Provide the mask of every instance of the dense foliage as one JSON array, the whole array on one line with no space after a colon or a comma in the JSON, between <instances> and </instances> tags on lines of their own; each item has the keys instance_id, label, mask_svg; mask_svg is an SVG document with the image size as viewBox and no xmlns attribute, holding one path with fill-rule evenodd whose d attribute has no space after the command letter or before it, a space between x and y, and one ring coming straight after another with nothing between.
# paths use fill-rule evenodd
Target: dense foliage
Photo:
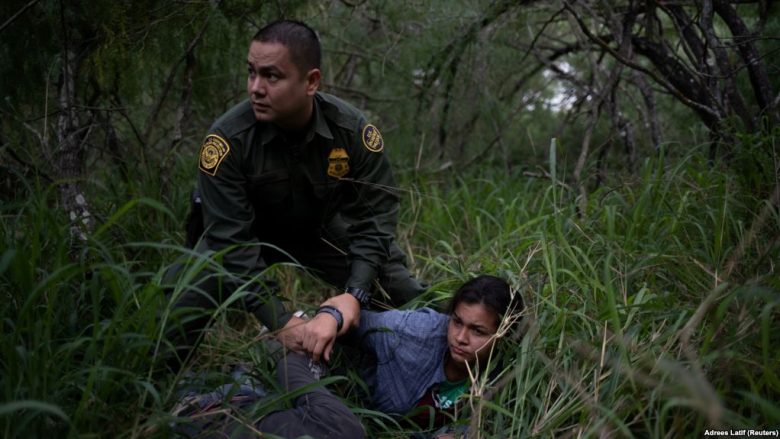
<instances>
[{"instance_id":1,"label":"dense foliage","mask_svg":"<svg viewBox=\"0 0 780 439\"><path fill-rule=\"evenodd\" d=\"M703 428L773 426L780 420L776 399L780 391L776 374L780 361L777 319L776 233L770 229L749 231L750 219L767 205L739 191L736 177L726 170L712 169L695 152L671 167L649 159L637 180L616 183L593 194L586 213L578 213L572 190L535 179L506 179L494 171L407 177L402 187L408 189L400 235L422 277L436 282L424 302L441 300L469 273L494 272L508 277L528 301L522 340L510 342L504 357L511 359L491 401L480 402L483 431L490 437L618 434L661 437L701 433ZM164 434L175 399L172 378L156 376L158 352L163 346L158 316L167 309L159 279L168 262L179 252L178 220L165 206L146 198L128 201L93 235L75 261L67 253L68 232L62 213L49 208L51 190L30 187L28 199L3 206L2 288L4 292L2 354L3 423L5 435L22 437L52 432L108 436ZM193 368L218 372L241 362L268 371L259 349L256 324L225 320L223 312ZM274 274L288 281L287 296L298 303L312 305L328 290L311 282L293 282L294 269L277 267ZM372 436L397 431L393 423L377 414L360 410ZM765 221L776 225L779 216L774 209Z\"/></svg>"},{"instance_id":2,"label":"dense foliage","mask_svg":"<svg viewBox=\"0 0 780 439\"><path fill-rule=\"evenodd\" d=\"M433 288L413 306L441 302L469 274L488 272L507 277L529 304L520 333L507 338L502 375L493 383L477 383L464 418L486 437L635 436L639 437L700 436L705 429L776 428L780 423L780 365L779 310L780 210L777 107L760 107L746 69L736 69L733 81L712 82L710 87L743 95L744 109L728 109L721 93L708 102L724 110L714 130L698 113L654 82L652 90L660 139L652 135L642 82L585 36L589 25L601 36L616 34L608 25L640 1L605 9L597 2L470 1L426 2L257 2L248 0L189 2L94 2L16 1L0 4L0 113L0 317L0 428L4 437L166 437L173 418L178 378L162 373L163 331L170 303L163 290L161 276L177 257L190 254L181 244L199 141L213 119L243 97L246 42L259 25L278 17L304 18L320 31L325 51L325 89L356 103L382 128L404 197L398 236L415 272ZM212 373L214 381L227 380L231 365L248 364L261 380L272 381L256 321L222 308L190 369ZM354 373L337 367L328 384L343 393L372 436L405 437L396 419L363 408L357 396L360 384ZM685 63L676 17L698 16L693 5L679 10L635 11L658 21L633 21L636 42L664 38ZM284 296L297 307L311 307L332 290L285 265L268 270L284 284ZM735 7L745 22L771 36L779 25L762 5ZM777 47L777 39L754 38L764 61ZM715 39L729 40L728 26L714 15ZM626 120L635 128L634 150L625 143ZM765 62L775 93L780 87L776 67ZM726 78L703 72L692 62L685 66L703 78ZM214 261L199 259L192 272ZM651 70L652 59L633 60ZM186 287L186 275L173 289ZM272 409L266 403L253 416Z\"/></svg>"}]
</instances>

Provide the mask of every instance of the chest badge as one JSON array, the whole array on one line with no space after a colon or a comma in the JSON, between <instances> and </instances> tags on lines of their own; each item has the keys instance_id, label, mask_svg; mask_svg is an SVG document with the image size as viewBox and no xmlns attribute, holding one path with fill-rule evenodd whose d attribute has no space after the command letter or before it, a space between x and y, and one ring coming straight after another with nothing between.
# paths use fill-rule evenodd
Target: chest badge
<instances>
[{"instance_id":1,"label":"chest badge","mask_svg":"<svg viewBox=\"0 0 780 439\"><path fill-rule=\"evenodd\" d=\"M345 149L341 148L333 148L330 152L328 159L328 167L327 174L332 177L337 178L343 178L349 171L349 164L348 166L349 157Z\"/></svg>"}]
</instances>

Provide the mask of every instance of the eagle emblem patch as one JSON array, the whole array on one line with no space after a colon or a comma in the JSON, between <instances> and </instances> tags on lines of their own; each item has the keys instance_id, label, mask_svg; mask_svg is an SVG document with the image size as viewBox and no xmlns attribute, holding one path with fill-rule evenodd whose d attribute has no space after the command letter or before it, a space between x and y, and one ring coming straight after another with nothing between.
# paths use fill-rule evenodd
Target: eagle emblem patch
<instances>
[{"instance_id":1,"label":"eagle emblem patch","mask_svg":"<svg viewBox=\"0 0 780 439\"><path fill-rule=\"evenodd\" d=\"M328 167L327 174L332 177L337 178L343 178L349 171L349 157L345 149L341 148L335 148L330 151L328 159Z\"/></svg>"},{"instance_id":2,"label":"eagle emblem patch","mask_svg":"<svg viewBox=\"0 0 780 439\"><path fill-rule=\"evenodd\" d=\"M207 136L202 145L199 156L200 156L199 169L203 172L214 177L217 171L219 166L230 150L230 146L224 139L217 135L212 134Z\"/></svg>"},{"instance_id":3,"label":"eagle emblem patch","mask_svg":"<svg viewBox=\"0 0 780 439\"><path fill-rule=\"evenodd\" d=\"M364 145L369 151L374 152L379 152L383 150L384 145L382 136L378 129L374 125L368 124L363 128L362 135L362 140Z\"/></svg>"}]
</instances>

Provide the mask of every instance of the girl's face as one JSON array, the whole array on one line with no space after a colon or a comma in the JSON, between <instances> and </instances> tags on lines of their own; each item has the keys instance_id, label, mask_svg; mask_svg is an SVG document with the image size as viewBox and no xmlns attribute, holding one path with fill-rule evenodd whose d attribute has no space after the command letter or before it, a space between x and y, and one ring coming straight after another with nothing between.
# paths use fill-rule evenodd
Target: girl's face
<instances>
[{"instance_id":1,"label":"girl's face","mask_svg":"<svg viewBox=\"0 0 780 439\"><path fill-rule=\"evenodd\" d=\"M448 341L450 356L457 364L467 363L472 364L478 359L484 364L496 340L494 336L497 331L497 315L481 303L471 304L460 302L451 315L448 326Z\"/></svg>"}]
</instances>

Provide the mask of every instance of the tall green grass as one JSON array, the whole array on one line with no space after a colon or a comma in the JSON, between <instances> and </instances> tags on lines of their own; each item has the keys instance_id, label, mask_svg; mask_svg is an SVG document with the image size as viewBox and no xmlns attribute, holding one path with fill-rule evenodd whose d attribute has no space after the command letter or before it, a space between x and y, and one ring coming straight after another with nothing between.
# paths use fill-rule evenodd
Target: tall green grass
<instances>
[{"instance_id":1,"label":"tall green grass","mask_svg":"<svg viewBox=\"0 0 780 439\"><path fill-rule=\"evenodd\" d=\"M780 424L780 385L776 371L780 369L778 254L778 205L771 207L771 218L758 233L772 256L758 255L753 242L741 256L736 250L765 201L740 191L736 175L704 164L695 153L671 166L662 166L662 157L645 163L638 177L614 182L589 195L584 213L577 210L576 194L564 186L503 175L489 171L478 176L458 177L456 185L420 183L428 189L404 216L415 232L411 238L422 273L431 278L462 278L465 273L498 272L513 280L529 305L523 339L510 354L512 380L501 382L483 426L486 437L567 436L605 436L673 437L701 435L706 428L768 428ZM732 271L726 269L734 256L740 258Z\"/></svg>"},{"instance_id":2,"label":"tall green grass","mask_svg":"<svg viewBox=\"0 0 780 439\"><path fill-rule=\"evenodd\" d=\"M701 435L708 428L769 428L780 424L780 337L778 333L780 286L776 270L780 217L777 206L755 198L728 168L712 167L694 153L668 166L661 157L646 162L637 176L613 179L582 202L566 185L487 169L466 174L401 175L404 197L399 239L420 277L434 284L417 305L442 301L470 274L488 272L506 276L523 296L527 305L520 338L508 337L502 349L505 372L487 393L491 398L471 401L480 411L478 427L483 437L578 436L672 437ZM29 186L26 197L0 206L0 289L3 293L0 344L0 428L4 437L127 437L168 436L176 390L175 378L162 372L166 344L162 335L170 305L160 280L165 269L188 250L178 246L189 186L183 183L166 203L162 197L116 200L107 188L96 187L91 198L99 227L74 255L65 216L53 207L54 189ZM222 372L228 364L250 363L270 382L270 364L257 342L257 322L236 321L220 308L215 326L193 361L192 368ZM404 437L395 420L360 407L355 395L360 384L351 371L347 381L334 380L366 424L369 436ZM297 275L294 268L277 267L274 274L284 282L286 295L298 305L315 305L327 289ZM193 274L211 261L199 259L172 288L186 288ZM746 238L760 211L767 217L752 240ZM159 194L151 178L135 186L145 193ZM550 164L554 180L562 178L552 150Z\"/></svg>"}]
</instances>

